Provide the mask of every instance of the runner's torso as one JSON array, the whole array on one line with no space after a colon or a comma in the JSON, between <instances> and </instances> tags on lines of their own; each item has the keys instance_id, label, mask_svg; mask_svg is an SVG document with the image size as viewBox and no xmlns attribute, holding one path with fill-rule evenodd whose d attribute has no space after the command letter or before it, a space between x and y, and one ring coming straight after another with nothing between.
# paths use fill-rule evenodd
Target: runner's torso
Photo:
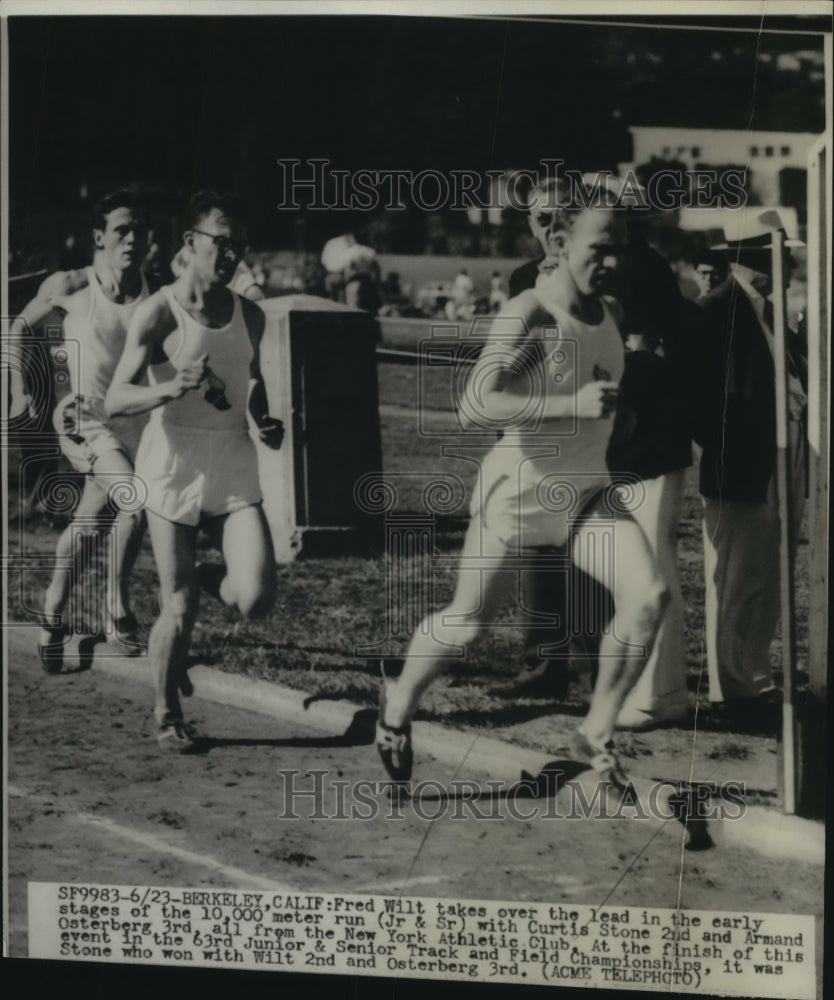
<instances>
[{"instance_id":1,"label":"runner's torso","mask_svg":"<svg viewBox=\"0 0 834 1000\"><path fill-rule=\"evenodd\" d=\"M620 382L624 369L624 349L620 333L607 305L602 301L603 317L598 325L588 324L576 318L549 298L543 290L538 288L534 291L544 311L553 321L540 323L531 330L531 336L540 343L542 358L532 380L531 390L544 400L553 396L572 396L588 383L596 381ZM555 467L569 479L571 473L606 473L605 455L612 428L613 416L594 419L578 419L573 417L539 423L533 419L525 429L508 428L497 450L516 449L524 463L526 474L536 474L536 468L545 464L550 472Z\"/></svg>"},{"instance_id":2,"label":"runner's torso","mask_svg":"<svg viewBox=\"0 0 834 1000\"><path fill-rule=\"evenodd\" d=\"M146 280L141 275L141 290L137 299L125 304L115 303L106 297L94 269L91 265L85 269L88 279L90 305L88 311L67 312L63 322L64 339L72 393L90 399L103 400L109 387L124 347L128 325L139 303L149 296Z\"/></svg>"},{"instance_id":3,"label":"runner's torso","mask_svg":"<svg viewBox=\"0 0 834 1000\"><path fill-rule=\"evenodd\" d=\"M253 348L244 318L240 297L233 292L233 312L229 323L219 328L206 327L191 317L175 297L173 284L162 288L177 324L176 328L166 339L164 346L169 361L149 367L148 375L151 385L171 380L177 370L206 354L212 374L223 383L223 393L228 404L228 409L218 408L206 399L207 383L152 411L151 419L160 420L167 424L203 430L247 430L246 416Z\"/></svg>"}]
</instances>

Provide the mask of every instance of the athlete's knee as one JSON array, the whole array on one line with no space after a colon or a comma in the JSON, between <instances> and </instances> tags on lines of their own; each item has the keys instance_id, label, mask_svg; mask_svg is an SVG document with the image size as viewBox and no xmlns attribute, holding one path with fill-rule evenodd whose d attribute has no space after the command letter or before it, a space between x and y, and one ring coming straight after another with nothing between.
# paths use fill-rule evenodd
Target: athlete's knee
<instances>
[{"instance_id":1,"label":"athlete's knee","mask_svg":"<svg viewBox=\"0 0 834 1000\"><path fill-rule=\"evenodd\" d=\"M264 617L272 608L275 602L276 588L274 579L270 576L256 581L247 581L235 587L234 602L241 616L247 619L254 619Z\"/></svg>"},{"instance_id":2,"label":"athlete's knee","mask_svg":"<svg viewBox=\"0 0 834 1000\"><path fill-rule=\"evenodd\" d=\"M161 614L160 618L179 635L187 633L193 625L196 618L199 602L199 592L197 586L184 586L173 591L162 599Z\"/></svg>"},{"instance_id":3,"label":"athlete's knee","mask_svg":"<svg viewBox=\"0 0 834 1000\"><path fill-rule=\"evenodd\" d=\"M107 507L113 512L140 512L147 492L145 484L135 472L120 471L116 473L99 473L98 480L105 493Z\"/></svg>"},{"instance_id":4,"label":"athlete's knee","mask_svg":"<svg viewBox=\"0 0 834 1000\"><path fill-rule=\"evenodd\" d=\"M261 618L268 614L274 604L275 596L274 587L267 590L260 590L244 594L239 597L236 603L241 616L246 619L254 619Z\"/></svg>"},{"instance_id":5,"label":"athlete's knee","mask_svg":"<svg viewBox=\"0 0 834 1000\"><path fill-rule=\"evenodd\" d=\"M121 510L115 522L115 530L132 535L143 529L144 525L144 513L140 510Z\"/></svg>"},{"instance_id":6,"label":"athlete's knee","mask_svg":"<svg viewBox=\"0 0 834 1000\"><path fill-rule=\"evenodd\" d=\"M644 588L634 610L634 614L637 624L647 631L651 631L658 627L671 600L671 591L668 585L661 578L657 578Z\"/></svg>"}]
</instances>

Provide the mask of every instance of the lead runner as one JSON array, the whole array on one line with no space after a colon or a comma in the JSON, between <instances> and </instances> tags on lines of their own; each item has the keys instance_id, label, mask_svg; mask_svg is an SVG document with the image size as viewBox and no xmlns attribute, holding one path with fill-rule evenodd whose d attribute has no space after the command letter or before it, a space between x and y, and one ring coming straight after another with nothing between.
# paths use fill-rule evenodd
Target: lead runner
<instances>
[{"instance_id":1,"label":"lead runner","mask_svg":"<svg viewBox=\"0 0 834 1000\"><path fill-rule=\"evenodd\" d=\"M256 451L247 426L247 407L264 444L280 448L284 427L268 415L258 357L266 319L260 308L227 287L245 250L245 229L235 197L206 190L190 199L190 228L183 237L189 253L183 270L175 282L162 288L137 310L105 403L108 413L135 414L152 411L137 453L136 470L147 486L146 513L160 582L161 612L149 637L149 656L157 675L155 716L158 724L157 740L162 749L187 752L195 747L194 731L184 720L178 695L190 693L185 661L198 606L199 588L194 549L200 524L221 533L226 572L210 587L216 596L248 618L266 614L274 601L274 557L262 506ZM150 385L137 385L147 370Z\"/></svg>"},{"instance_id":2,"label":"lead runner","mask_svg":"<svg viewBox=\"0 0 834 1000\"><path fill-rule=\"evenodd\" d=\"M411 640L400 679L382 684L376 740L383 764L392 780L406 782L412 775L411 722L423 692L449 660L453 649L467 649L490 621L507 588L517 585L518 566L506 566L507 560L523 558L535 547L569 545L574 564L612 591L616 615L600 644L598 677L588 714L568 740L571 758L592 768L603 779L623 787L627 781L615 755L612 739L619 709L646 665L669 597L644 533L620 503L613 504L605 458L620 377L624 369L624 347L615 319L603 297L625 241L624 221L615 208L577 205L572 187L560 182L555 189L552 226L558 266L502 308L468 383L460 411L467 425L483 430L503 429L505 435L484 460L475 493L454 597L449 605L424 621ZM521 417L530 412L531 386L535 387L539 430ZM574 498L568 506L547 500L554 492ZM607 544L614 550L608 568L599 555Z\"/></svg>"}]
</instances>

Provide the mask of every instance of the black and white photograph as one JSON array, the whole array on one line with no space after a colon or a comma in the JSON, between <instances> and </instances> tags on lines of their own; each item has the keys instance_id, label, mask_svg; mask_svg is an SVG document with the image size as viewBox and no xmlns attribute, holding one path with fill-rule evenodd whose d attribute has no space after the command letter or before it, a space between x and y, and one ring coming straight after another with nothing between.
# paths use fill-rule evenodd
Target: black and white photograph
<instances>
[{"instance_id":1,"label":"black and white photograph","mask_svg":"<svg viewBox=\"0 0 834 1000\"><path fill-rule=\"evenodd\" d=\"M806 1000L822 998L827 738L833 19L828 3L687 2L357 3L104 3L7 0L2 15L2 381L4 756L4 956L57 977L174 975L188 989L207 979L356 997L393 996L401 986L575 988Z\"/></svg>"}]
</instances>

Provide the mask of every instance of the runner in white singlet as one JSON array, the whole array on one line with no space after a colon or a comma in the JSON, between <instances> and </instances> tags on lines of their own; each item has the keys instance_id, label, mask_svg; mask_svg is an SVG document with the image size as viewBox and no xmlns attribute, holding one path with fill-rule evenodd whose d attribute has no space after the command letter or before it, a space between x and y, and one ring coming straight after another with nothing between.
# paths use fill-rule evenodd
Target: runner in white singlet
<instances>
[{"instance_id":1,"label":"runner in white singlet","mask_svg":"<svg viewBox=\"0 0 834 1000\"><path fill-rule=\"evenodd\" d=\"M192 729L183 719L179 695L192 692L186 670L188 649L198 606L200 576L226 604L237 607L245 617L267 613L274 600L274 556L261 502L255 446L248 433L247 408L265 444L280 448L284 427L269 417L259 366L259 351L266 318L258 306L228 290L228 284L245 250L245 232L236 198L206 190L195 195L190 204L190 229L183 235L188 252L176 281L157 292L137 311L129 329L125 349L106 399L108 413L151 414L137 454L137 472L147 485L146 511L160 582L161 612L149 638L149 655L157 675L155 715L158 726L157 739L162 748L186 753L197 747ZM220 528L225 567L195 566L196 534L202 521L210 530ZM148 386L138 384L147 371ZM220 568L220 580L210 572Z\"/></svg>"},{"instance_id":2,"label":"runner in white singlet","mask_svg":"<svg viewBox=\"0 0 834 1000\"><path fill-rule=\"evenodd\" d=\"M49 277L12 326L12 337L24 338L26 331L57 309L64 313L62 349L69 368L71 391L56 409L53 419L62 449L76 470L85 476L84 489L73 518L57 542L56 566L44 600L44 623L38 643L44 667L51 673L61 670L64 645L70 630L63 614L72 586L82 570L81 557L87 536L100 534L105 525L111 533L114 555L105 598L105 635L122 653L135 654L142 651L128 597L128 578L143 535L142 494L131 465L141 424L134 419L111 420L105 413L103 402L124 345L128 325L139 303L148 298L148 288L141 271L147 228L136 195L121 190L104 198L96 205L93 234L95 253L93 265L81 270L57 273ZM24 390L12 372L11 391L13 399ZM12 413L26 404L25 393L19 403L12 402ZM117 509L115 521L106 515Z\"/></svg>"},{"instance_id":3,"label":"runner in white singlet","mask_svg":"<svg viewBox=\"0 0 834 1000\"><path fill-rule=\"evenodd\" d=\"M568 543L574 564L610 589L616 610L612 626L601 642L597 681L588 715L569 738L571 757L621 787L625 782L611 742L619 709L646 664L668 597L644 533L615 500L604 460L625 356L622 341L602 296L624 242L623 221L613 209L573 207L569 190L560 190L562 210L556 216L558 266L506 305L496 318L488 341L472 373L460 412L466 423L476 431L504 431L483 462L463 550L456 591L450 605L426 619L412 637L400 679L383 683L376 742L385 768L395 781L408 781L413 765L410 724L423 692L446 663L460 655L492 620L508 589L515 589L525 555L537 547Z\"/></svg>"},{"instance_id":4,"label":"runner in white singlet","mask_svg":"<svg viewBox=\"0 0 834 1000\"><path fill-rule=\"evenodd\" d=\"M169 359L163 364L148 367L149 384L158 386L174 378L178 369L208 356L210 376L223 385L222 396L211 395L221 391L204 382L204 391L188 393L152 411L137 458L137 470L149 490L145 508L173 522L196 525L202 517L218 517L261 502L255 446L248 433L247 408L253 352L252 341L244 319L242 299L233 292L234 308L230 324L216 330L197 323L177 300L173 285L161 289L178 327L165 341L164 350ZM224 408L218 408L210 399L218 400Z\"/></svg>"},{"instance_id":5,"label":"runner in white singlet","mask_svg":"<svg viewBox=\"0 0 834 1000\"><path fill-rule=\"evenodd\" d=\"M139 297L127 303L114 302L106 296L94 266L86 268L88 311L68 311L62 326L71 390L54 411L53 424L60 437L62 449L76 470L83 473L92 472L99 456L114 449L125 454L128 459L133 460L144 423L134 418L106 418L103 402L123 349L128 325L138 303L148 297L147 283L142 275Z\"/></svg>"}]
</instances>

